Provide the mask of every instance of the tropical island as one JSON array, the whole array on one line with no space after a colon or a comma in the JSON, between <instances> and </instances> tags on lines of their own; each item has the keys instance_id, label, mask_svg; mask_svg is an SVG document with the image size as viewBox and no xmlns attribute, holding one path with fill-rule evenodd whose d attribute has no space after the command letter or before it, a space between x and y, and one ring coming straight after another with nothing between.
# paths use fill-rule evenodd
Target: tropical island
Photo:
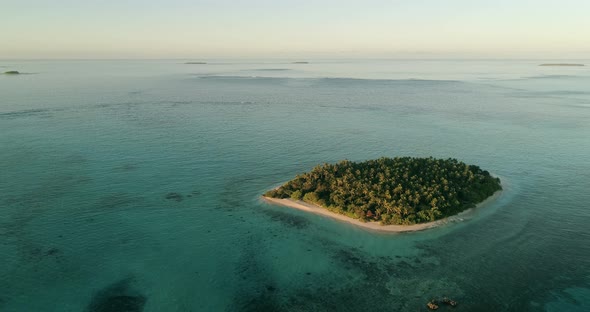
<instances>
[{"instance_id":1,"label":"tropical island","mask_svg":"<svg viewBox=\"0 0 590 312\"><path fill-rule=\"evenodd\" d=\"M17 71L7 71L5 72L4 73L4 74L9 75L17 75L21 73Z\"/></svg>"},{"instance_id":2,"label":"tropical island","mask_svg":"<svg viewBox=\"0 0 590 312\"><path fill-rule=\"evenodd\" d=\"M292 180L263 194L263 198L272 203L326 215L371 229L396 232L420 230L439 225L450 217L488 201L502 189L499 178L493 176L488 172L475 165L469 165L452 158L446 159L403 157L397 157L355 162L344 160L334 164L318 165L309 172L298 175Z\"/></svg>"}]
</instances>

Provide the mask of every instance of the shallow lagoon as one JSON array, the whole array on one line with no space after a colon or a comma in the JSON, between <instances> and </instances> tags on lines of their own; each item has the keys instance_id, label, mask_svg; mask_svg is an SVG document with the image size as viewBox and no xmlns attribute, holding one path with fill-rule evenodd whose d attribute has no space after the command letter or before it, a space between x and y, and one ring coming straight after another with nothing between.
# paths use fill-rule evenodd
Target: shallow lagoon
<instances>
[{"instance_id":1,"label":"shallow lagoon","mask_svg":"<svg viewBox=\"0 0 590 312\"><path fill-rule=\"evenodd\" d=\"M0 76L0 203L4 213L0 214L0 278L7 287L0 295L0 311L115 311L111 305L142 311L357 311L426 310L425 303L432 297L446 295L460 301L456 311L587 311L590 307L590 162L590 71L588 67L572 68L539 67L541 61L313 61L308 64L293 64L289 61L253 61L209 60L204 65L185 65L183 61L4 61L0 65L34 75ZM259 197L264 191L322 162L404 156L452 157L478 165L502 177L506 190L495 203L477 212L471 220L425 232L394 235L372 233L330 219L263 203Z\"/></svg>"}]
</instances>

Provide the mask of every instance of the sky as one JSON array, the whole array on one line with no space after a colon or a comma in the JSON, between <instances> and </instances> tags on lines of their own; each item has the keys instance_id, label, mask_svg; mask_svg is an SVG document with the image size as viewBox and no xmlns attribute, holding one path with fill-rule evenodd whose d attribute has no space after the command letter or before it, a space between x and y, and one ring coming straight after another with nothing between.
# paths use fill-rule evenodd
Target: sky
<instances>
[{"instance_id":1,"label":"sky","mask_svg":"<svg viewBox=\"0 0 590 312\"><path fill-rule=\"evenodd\" d=\"M228 58L496 58L590 58L590 0L314 0L160 0L0 0L0 58L186 58L195 59Z\"/></svg>"}]
</instances>

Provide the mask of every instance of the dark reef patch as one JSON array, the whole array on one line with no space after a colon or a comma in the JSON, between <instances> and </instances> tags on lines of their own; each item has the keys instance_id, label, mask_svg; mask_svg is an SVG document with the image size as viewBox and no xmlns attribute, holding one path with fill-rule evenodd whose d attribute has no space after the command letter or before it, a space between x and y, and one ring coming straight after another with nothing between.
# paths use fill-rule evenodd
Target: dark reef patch
<instances>
[{"instance_id":1,"label":"dark reef patch","mask_svg":"<svg viewBox=\"0 0 590 312\"><path fill-rule=\"evenodd\" d=\"M234 209L241 207L244 204L238 199L225 196L222 196L220 200L220 204L215 207L218 209L224 210L228 211L232 211Z\"/></svg>"},{"instance_id":2,"label":"dark reef patch","mask_svg":"<svg viewBox=\"0 0 590 312\"><path fill-rule=\"evenodd\" d=\"M186 197L190 198L193 197L197 197L201 195L201 192L197 190L195 190L186 195Z\"/></svg>"},{"instance_id":3,"label":"dark reef patch","mask_svg":"<svg viewBox=\"0 0 590 312\"><path fill-rule=\"evenodd\" d=\"M239 176L237 177L233 177L224 183L219 202L221 203L216 206L217 209L228 211L232 211L235 209L243 207L245 202L243 199L245 194L243 186L257 179L257 176Z\"/></svg>"},{"instance_id":4,"label":"dark reef patch","mask_svg":"<svg viewBox=\"0 0 590 312\"><path fill-rule=\"evenodd\" d=\"M275 210L268 209L263 211L268 217L273 221L279 222L286 226L298 229L304 229L310 226L311 222L307 218L288 213Z\"/></svg>"},{"instance_id":5,"label":"dark reef patch","mask_svg":"<svg viewBox=\"0 0 590 312\"><path fill-rule=\"evenodd\" d=\"M29 264L35 265L43 261L48 261L63 262L64 260L63 254L61 250L55 247L47 248L42 247L41 245L28 240L23 239L19 242L18 250L22 260L26 261Z\"/></svg>"},{"instance_id":6,"label":"dark reef patch","mask_svg":"<svg viewBox=\"0 0 590 312\"><path fill-rule=\"evenodd\" d=\"M117 171L121 171L126 172L135 170L139 167L135 164L131 164L127 163L128 164L123 164L114 168Z\"/></svg>"},{"instance_id":7,"label":"dark reef patch","mask_svg":"<svg viewBox=\"0 0 590 312\"><path fill-rule=\"evenodd\" d=\"M16 254L22 266L30 265L35 266L40 262L48 258L59 262L63 260L62 254L57 250L52 250L53 246L48 247L46 242L41 242L38 237L31 235L30 227L32 226L34 220L41 219L55 212L51 210L53 203L58 203L64 197L77 189L82 183L79 176L66 174L48 174L48 176L41 177L33 188L21 193L16 192L9 194L0 194L0 202L4 204L4 209L5 217L0 224L0 233L3 237L3 244L15 246ZM75 165L72 170L76 170Z\"/></svg>"},{"instance_id":8,"label":"dark reef patch","mask_svg":"<svg viewBox=\"0 0 590 312\"><path fill-rule=\"evenodd\" d=\"M271 312L276 311L289 311L282 308L278 298L279 291L277 289L276 282L271 268L257 258L260 253L264 251L266 246L263 242L264 241L252 236L244 242L242 254L235 269L235 273L239 278L238 293L234 294L233 302L225 311L267 311Z\"/></svg>"},{"instance_id":9,"label":"dark reef patch","mask_svg":"<svg viewBox=\"0 0 590 312\"><path fill-rule=\"evenodd\" d=\"M139 202L143 199L141 197L137 197L127 193L119 192L121 193L115 193L104 196L99 199L97 203L97 207L104 209L113 209L122 207L130 205Z\"/></svg>"},{"instance_id":10,"label":"dark reef patch","mask_svg":"<svg viewBox=\"0 0 590 312\"><path fill-rule=\"evenodd\" d=\"M460 229L452 235L442 236L435 244L424 242L417 245L425 255L432 255L440 261L440 265L434 266L430 271L433 275L450 276L449 272L459 272L455 281L464 292L466 299L460 298L461 308L466 311L545 311L543 307L546 303L554 301L557 297L566 298L570 296L566 290L572 288L589 288L590 284L587 277L589 261L587 255L588 249L580 248L564 250L562 244L552 239L547 239L535 241L535 252L531 253L531 245L528 249L520 248L523 240L504 240L482 248L489 248L495 251L483 257L478 255L479 250L466 251L458 259L456 254L442 251L436 246L444 245L447 250L460 250L464 245L474 246L485 237L489 237L507 230L501 227L514 226L514 224L506 225L501 221L496 224L478 229L478 235L463 235L470 229ZM522 220L523 228L516 236L523 237L530 235L532 224L544 222L544 216L537 216L538 220ZM560 272L556 272L555 267L567 268L567 276ZM515 294L514 289L525 290ZM415 271L422 271L422 264ZM477 275L477 279L468 278ZM450 297L455 294L445 293Z\"/></svg>"},{"instance_id":11,"label":"dark reef patch","mask_svg":"<svg viewBox=\"0 0 590 312\"><path fill-rule=\"evenodd\" d=\"M432 297L451 294L455 298L462 298L461 292L457 292L457 286L454 282L430 275L434 268L428 261L422 261L421 267L413 267L408 263L415 263L414 258L400 258L381 256L371 256L361 249L351 247L329 240L319 238L312 241L327 253L332 260L332 269L324 271L302 272L301 277L286 284L277 283L272 272L280 262L276 262L264 254L263 240L252 239L246 249L254 251L244 254L235 273L241 277L241 283L227 311L388 311L428 311L424 304Z\"/></svg>"},{"instance_id":12,"label":"dark reef patch","mask_svg":"<svg viewBox=\"0 0 590 312\"><path fill-rule=\"evenodd\" d=\"M173 200L177 202L179 202L183 201L184 198L182 194L174 192L170 192L165 195L165 199L169 200Z\"/></svg>"},{"instance_id":13,"label":"dark reef patch","mask_svg":"<svg viewBox=\"0 0 590 312\"><path fill-rule=\"evenodd\" d=\"M132 286L133 278L126 278L109 285L95 293L87 307L85 312L142 312L147 299L145 296L136 291Z\"/></svg>"},{"instance_id":14,"label":"dark reef patch","mask_svg":"<svg viewBox=\"0 0 590 312\"><path fill-rule=\"evenodd\" d=\"M45 255L48 256L53 256L58 254L62 252L57 248L53 247L54 248L51 248L45 252Z\"/></svg>"},{"instance_id":15,"label":"dark reef patch","mask_svg":"<svg viewBox=\"0 0 590 312\"><path fill-rule=\"evenodd\" d=\"M330 270L302 270L299 277L291 279L287 284L274 276L274 270L280 270L284 259L278 259L267 252L274 249L266 245L264 238L251 237L245 249L249 250L238 263L236 273L240 278L240 284L227 311L429 311L425 304L434 298L448 297L461 303L458 307L441 306L438 311L542 311L546 303L557 300L568 300L575 305L577 299L556 289L568 289L574 287L588 288L586 266L575 265L583 258L584 250L568 251L577 255L564 260L559 253L546 253L545 250L560 250L560 246L549 241L540 242L538 256L527 254L517 246L523 241L505 242L493 246L494 253L482 258L477 250L464 250L465 245L473 246L478 245L470 241L497 234L497 227L482 228L483 234L476 236L463 235L461 229L433 240L416 241L418 254L407 256L391 254L375 256L361 248L320 237L310 237L309 246L322 250L330 258ZM572 279L555 273L554 267L562 265L580 278ZM529 290L515 296L514 289ZM556 265L544 268L543 263L548 261ZM536 283L529 284L532 278Z\"/></svg>"},{"instance_id":16,"label":"dark reef patch","mask_svg":"<svg viewBox=\"0 0 590 312\"><path fill-rule=\"evenodd\" d=\"M0 113L0 119L12 119L28 117L51 117L52 110L48 109L26 109L28 110L24 110L2 113Z\"/></svg>"},{"instance_id":17,"label":"dark reef patch","mask_svg":"<svg viewBox=\"0 0 590 312\"><path fill-rule=\"evenodd\" d=\"M263 311L266 312L270 312L293 311L282 307L277 300L275 300L272 296L267 293L261 293L256 296L245 302L238 311L247 312L259 312ZM235 311L234 309L229 311Z\"/></svg>"}]
</instances>

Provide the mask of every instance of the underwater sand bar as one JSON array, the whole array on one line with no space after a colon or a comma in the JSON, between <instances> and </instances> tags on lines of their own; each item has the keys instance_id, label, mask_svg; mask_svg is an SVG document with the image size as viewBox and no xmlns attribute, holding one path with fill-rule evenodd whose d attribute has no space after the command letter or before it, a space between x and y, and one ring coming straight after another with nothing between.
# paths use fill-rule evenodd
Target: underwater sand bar
<instances>
[{"instance_id":1,"label":"underwater sand bar","mask_svg":"<svg viewBox=\"0 0 590 312\"><path fill-rule=\"evenodd\" d=\"M498 190L491 196L476 205L476 207L465 210L458 214L442 219L431 222L415 224L413 225L383 225L378 222L363 222L331 211L325 208L299 200L294 200L289 198L281 199L262 196L263 199L269 203L301 210L330 217L342 221L373 231L396 233L420 231L440 226L445 224L462 221L465 216L473 212L474 209L478 209L489 204L497 199L502 192L502 190Z\"/></svg>"}]
</instances>

